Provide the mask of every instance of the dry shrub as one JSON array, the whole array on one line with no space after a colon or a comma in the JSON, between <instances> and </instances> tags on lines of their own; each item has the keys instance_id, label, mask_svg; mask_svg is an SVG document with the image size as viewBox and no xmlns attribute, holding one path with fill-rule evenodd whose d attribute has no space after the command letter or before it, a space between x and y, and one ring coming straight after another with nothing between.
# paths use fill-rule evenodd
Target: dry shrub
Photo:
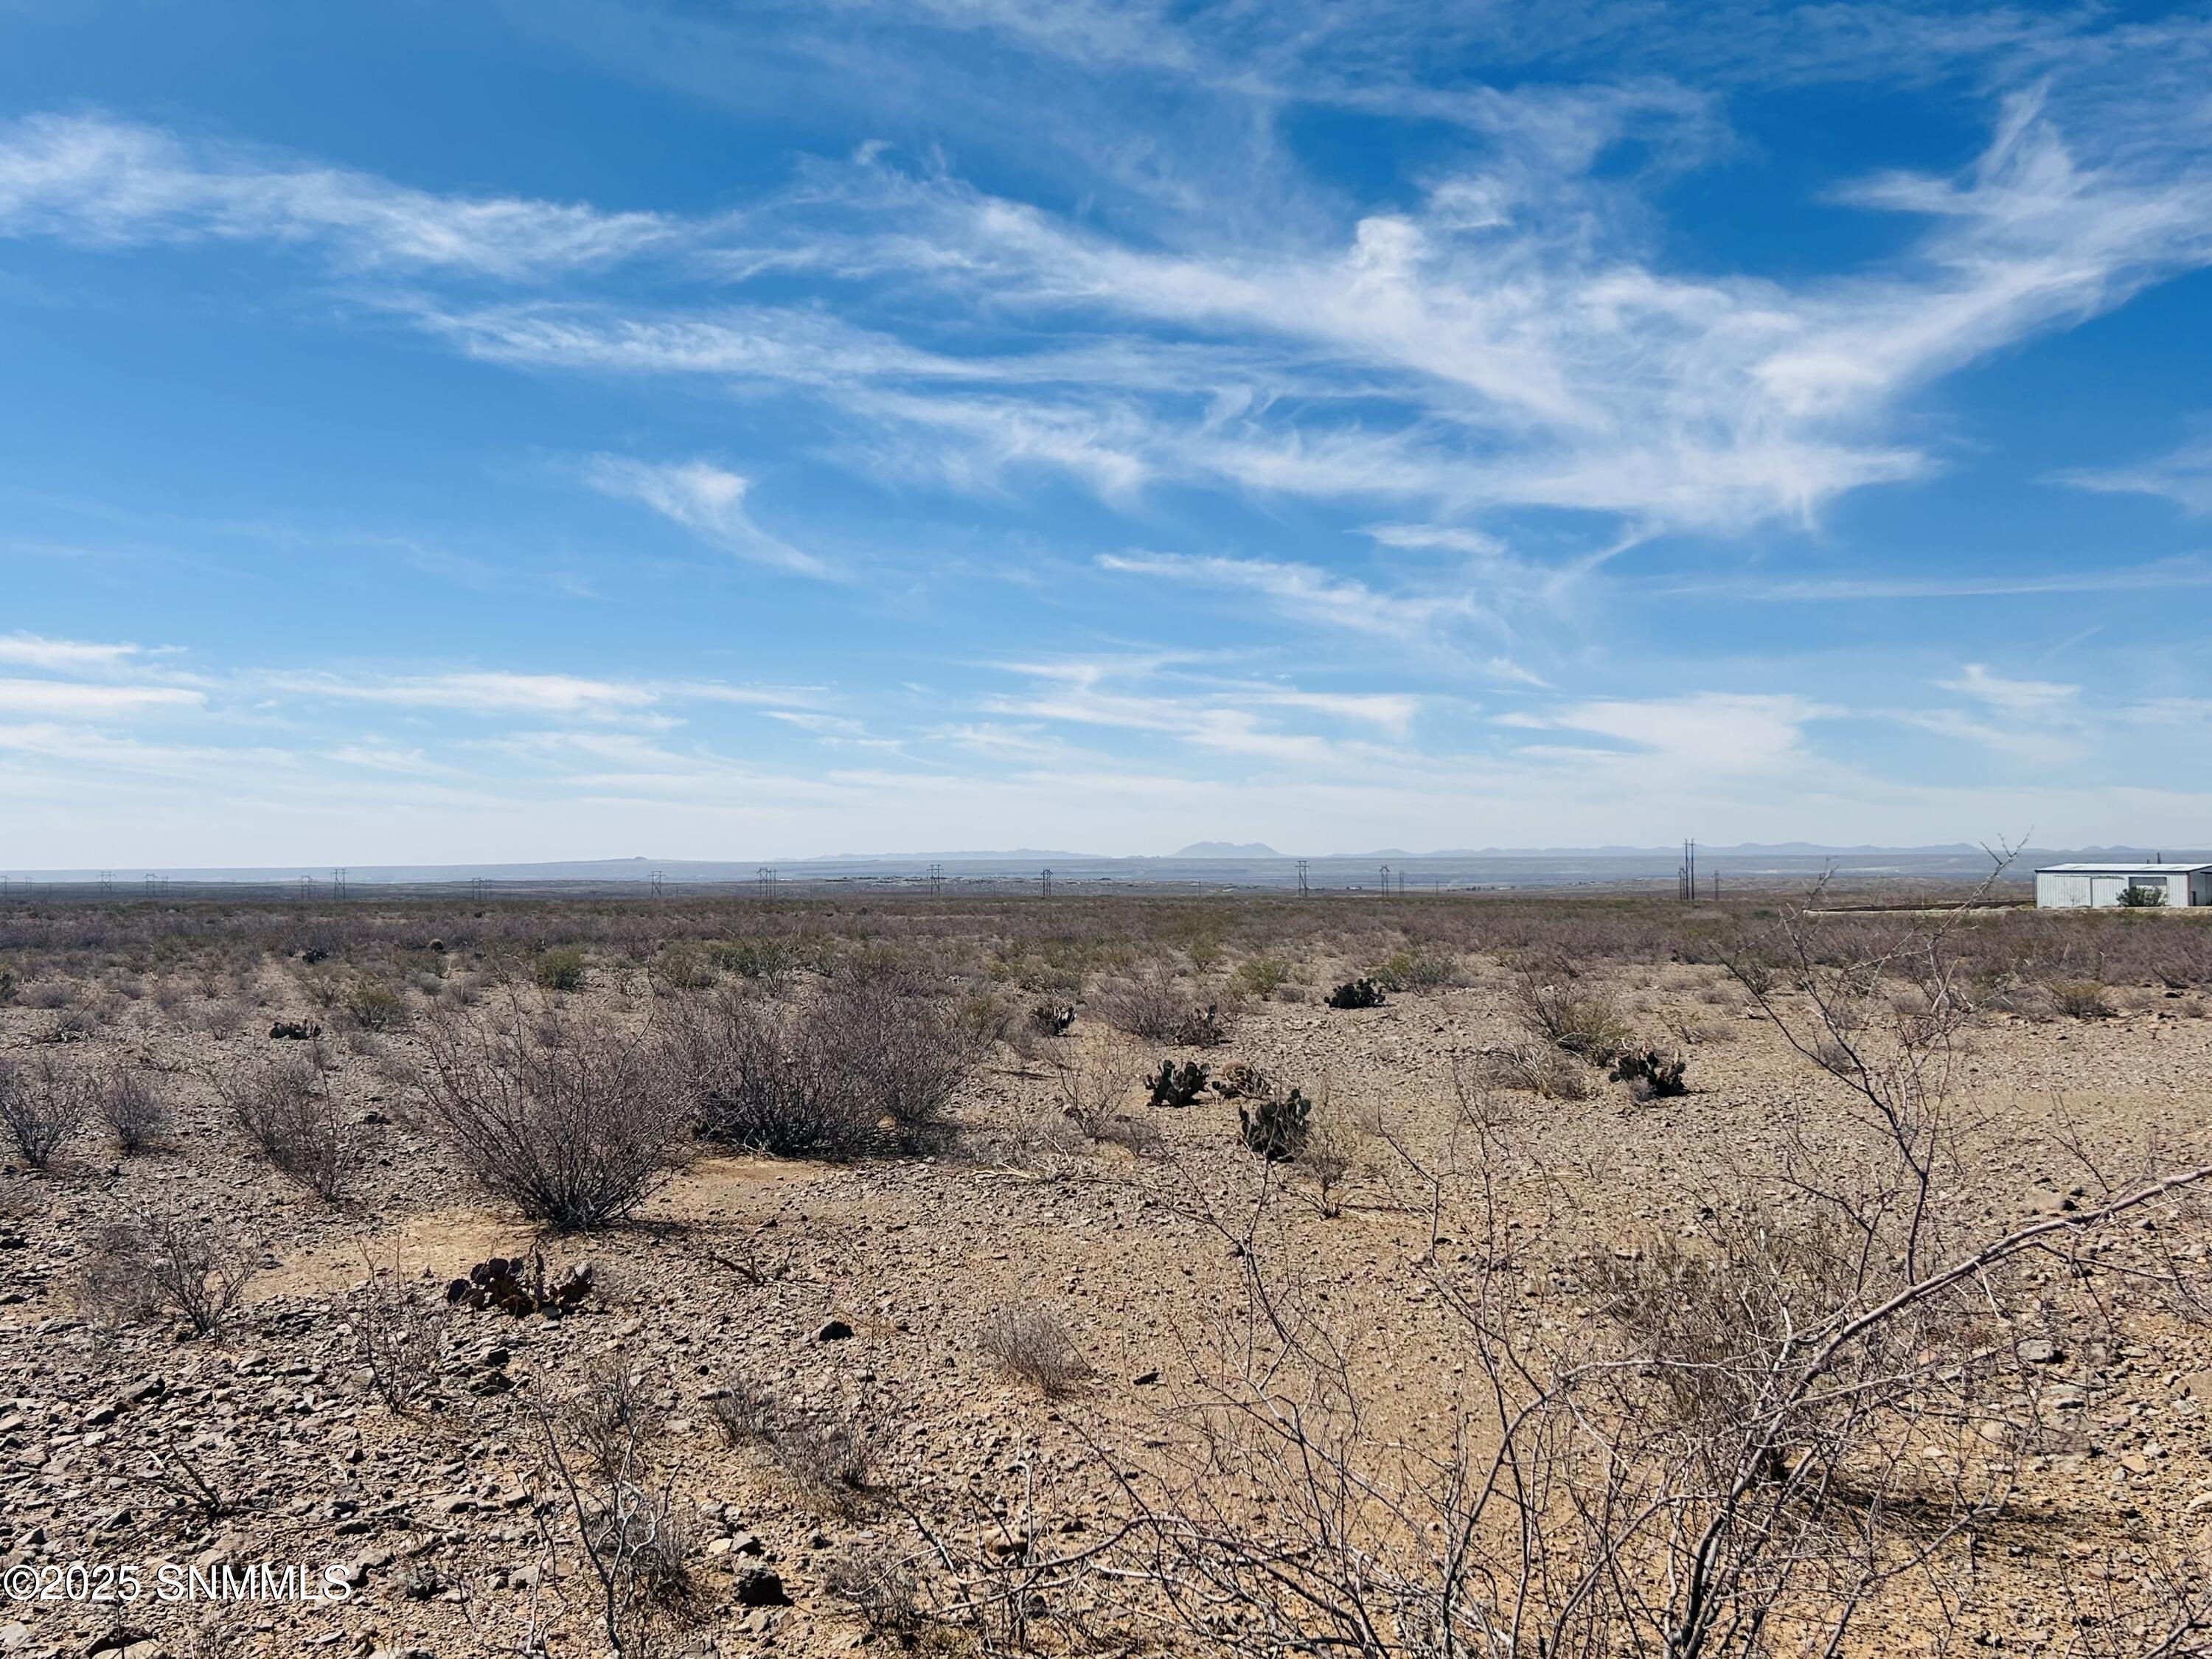
<instances>
[{"instance_id":1,"label":"dry shrub","mask_svg":"<svg viewBox=\"0 0 2212 1659\"><path fill-rule=\"evenodd\" d=\"M1009 1375L1031 1385L1050 1398L1069 1393L1091 1374L1091 1368L1077 1346L1062 1320L1045 1308L1009 1304L995 1309L987 1318L979 1337L979 1347Z\"/></svg>"},{"instance_id":2,"label":"dry shrub","mask_svg":"<svg viewBox=\"0 0 2212 1659\"><path fill-rule=\"evenodd\" d=\"M354 1026L364 1032L381 1032L405 1024L408 1012L404 994L387 980L374 975L360 975L348 981L341 994L340 1003Z\"/></svg>"},{"instance_id":3,"label":"dry shrub","mask_svg":"<svg viewBox=\"0 0 2212 1659\"><path fill-rule=\"evenodd\" d=\"M46 1170L55 1154L75 1137L94 1110L99 1098L99 1081L89 1073L58 1064L52 1055L42 1055L27 1066L0 1060L0 1120L26 1163L33 1169Z\"/></svg>"},{"instance_id":4,"label":"dry shrub","mask_svg":"<svg viewBox=\"0 0 2212 1659\"><path fill-rule=\"evenodd\" d=\"M912 1559L884 1546L856 1544L847 1547L832 1558L824 1574L824 1585L832 1597L854 1609L872 1634L909 1644L925 1622L921 1602L921 1583Z\"/></svg>"},{"instance_id":5,"label":"dry shrub","mask_svg":"<svg viewBox=\"0 0 2212 1659\"><path fill-rule=\"evenodd\" d=\"M219 1085L234 1119L278 1172L331 1205L338 1202L368 1157L368 1143L360 1127L349 1121L329 1086L327 1071L319 1050L312 1055L254 1066L228 1077Z\"/></svg>"},{"instance_id":6,"label":"dry shrub","mask_svg":"<svg viewBox=\"0 0 2212 1659\"><path fill-rule=\"evenodd\" d=\"M1052 1100L1064 1116L1083 1136L1094 1142L1108 1139L1138 1079L1139 1063L1136 1051L1124 1043L1111 1042L1086 1046L1071 1045L1055 1049L1047 1060Z\"/></svg>"},{"instance_id":7,"label":"dry shrub","mask_svg":"<svg viewBox=\"0 0 2212 1659\"><path fill-rule=\"evenodd\" d=\"M851 1156L881 1140L885 1122L902 1140L927 1137L941 1128L947 1107L989 1045L991 1021L975 1018L896 963L862 963L842 967L817 996L786 1002L730 989L694 1012L676 1027L672 1048L685 1092L704 1134L773 1156Z\"/></svg>"},{"instance_id":8,"label":"dry shrub","mask_svg":"<svg viewBox=\"0 0 2212 1659\"><path fill-rule=\"evenodd\" d=\"M2080 1020L2112 1018L2117 1012L2109 997L2107 987L2095 980L2084 978L2059 978L2049 981L2046 988L2053 1008L2063 1015Z\"/></svg>"},{"instance_id":9,"label":"dry shrub","mask_svg":"<svg viewBox=\"0 0 2212 1659\"><path fill-rule=\"evenodd\" d=\"M779 1157L852 1155L866 1148L878 1134L878 1115L861 1074L833 1026L811 1009L763 998L732 987L686 1016L672 1031L672 1049L684 1096L703 1135L756 1152Z\"/></svg>"},{"instance_id":10,"label":"dry shrub","mask_svg":"<svg viewBox=\"0 0 2212 1659\"><path fill-rule=\"evenodd\" d=\"M1516 1015L1530 1035L1567 1054L1596 1064L1608 1064L1634 1039L1632 1031L1616 1002L1601 990L1579 980L1579 970L1563 960L1522 964L1513 985Z\"/></svg>"},{"instance_id":11,"label":"dry shrub","mask_svg":"<svg viewBox=\"0 0 2212 1659\"><path fill-rule=\"evenodd\" d=\"M406 1415L430 1395L444 1371L453 1311L443 1297L417 1297L402 1280L397 1268L381 1269L371 1263L366 1278L349 1296L347 1310L361 1364L368 1374L370 1389L395 1413Z\"/></svg>"},{"instance_id":12,"label":"dry shrub","mask_svg":"<svg viewBox=\"0 0 2212 1659\"><path fill-rule=\"evenodd\" d=\"M627 1462L635 1456L638 1446L659 1436L665 1425L665 1416L653 1400L645 1376L619 1355L599 1358L586 1367L581 1386L567 1404L568 1426L574 1439L599 1471L608 1479L623 1478Z\"/></svg>"},{"instance_id":13,"label":"dry shrub","mask_svg":"<svg viewBox=\"0 0 2212 1659\"><path fill-rule=\"evenodd\" d=\"M1216 1046L1226 1041L1235 1024L1234 1011L1218 1001L1201 1002L1199 990L1164 967L1154 965L1127 977L1109 981L1091 997L1091 1010L1106 1024L1132 1036L1181 1046Z\"/></svg>"},{"instance_id":14,"label":"dry shrub","mask_svg":"<svg viewBox=\"0 0 2212 1659\"><path fill-rule=\"evenodd\" d=\"M866 1509L875 1460L866 1440L851 1424L829 1419L803 1419L777 1425L768 1444L771 1455L803 1502L820 1514L850 1518Z\"/></svg>"},{"instance_id":15,"label":"dry shrub","mask_svg":"<svg viewBox=\"0 0 2212 1659\"><path fill-rule=\"evenodd\" d=\"M894 961L847 963L834 975L815 1010L856 1070L862 1094L872 1108L909 1134L928 1132L940 1123L950 1103L989 1046L989 1031L982 1020L972 1022L915 971Z\"/></svg>"},{"instance_id":16,"label":"dry shrub","mask_svg":"<svg viewBox=\"0 0 2212 1659\"><path fill-rule=\"evenodd\" d=\"M488 1016L447 1015L428 1024L419 1084L426 1105L471 1177L486 1191L516 1206L525 1218L565 1231L603 1228L624 1219L666 1179L681 1156L680 1141L687 1120L686 1098L659 1046L647 1039L553 1006L531 1006L516 995Z\"/></svg>"},{"instance_id":17,"label":"dry shrub","mask_svg":"<svg viewBox=\"0 0 2212 1659\"><path fill-rule=\"evenodd\" d=\"M1387 990L1395 992L1433 992L1463 982L1462 962L1455 952L1437 946L1406 946L1393 952L1374 971L1371 977Z\"/></svg>"},{"instance_id":18,"label":"dry shrub","mask_svg":"<svg viewBox=\"0 0 2212 1659\"><path fill-rule=\"evenodd\" d=\"M139 1069L118 1066L110 1071L100 1082L100 1112L121 1151L127 1155L144 1149L167 1134L172 1115L156 1085L146 1073Z\"/></svg>"},{"instance_id":19,"label":"dry shrub","mask_svg":"<svg viewBox=\"0 0 2212 1659\"><path fill-rule=\"evenodd\" d=\"M822 1514L848 1516L860 1513L869 1493L875 1458L866 1439L849 1423L832 1418L785 1412L769 1390L741 1379L716 1391L708 1402L713 1421L729 1448L764 1451L791 1483L803 1503Z\"/></svg>"},{"instance_id":20,"label":"dry shrub","mask_svg":"<svg viewBox=\"0 0 2212 1659\"><path fill-rule=\"evenodd\" d=\"M772 1395L757 1386L741 1379L716 1391L708 1401L710 1418L727 1446L733 1449L768 1446L772 1440L778 1416Z\"/></svg>"},{"instance_id":21,"label":"dry shrub","mask_svg":"<svg viewBox=\"0 0 2212 1659\"><path fill-rule=\"evenodd\" d=\"M1590 1072L1574 1055L1547 1042L1528 1042L1491 1050L1480 1056L1477 1070L1487 1080L1498 1086L1522 1091L1545 1099L1577 1101L1589 1097Z\"/></svg>"},{"instance_id":22,"label":"dry shrub","mask_svg":"<svg viewBox=\"0 0 2212 1659\"><path fill-rule=\"evenodd\" d=\"M697 1528L690 1507L678 1503L672 1478L656 1469L651 1443L662 1425L647 1406L642 1384L617 1358L590 1367L578 1391L559 1402L531 1401L526 1407L538 1431L538 1486L566 1511L577 1544L598 1586L597 1608L609 1647L617 1654L658 1652L663 1629L696 1615ZM550 1528L542 1534L550 1547L556 1540Z\"/></svg>"},{"instance_id":23,"label":"dry shrub","mask_svg":"<svg viewBox=\"0 0 2212 1659\"><path fill-rule=\"evenodd\" d=\"M76 1291L79 1303L91 1316L115 1323L141 1323L165 1314L183 1318L196 1336L220 1335L254 1271L252 1249L199 1219L149 1206L102 1228L95 1237L80 1273Z\"/></svg>"}]
</instances>

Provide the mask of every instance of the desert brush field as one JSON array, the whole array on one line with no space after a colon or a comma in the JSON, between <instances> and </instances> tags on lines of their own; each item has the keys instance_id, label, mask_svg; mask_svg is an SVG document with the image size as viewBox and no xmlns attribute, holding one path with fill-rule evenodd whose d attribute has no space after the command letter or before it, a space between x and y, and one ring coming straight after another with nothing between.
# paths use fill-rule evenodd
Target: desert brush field
<instances>
[{"instance_id":1,"label":"desert brush field","mask_svg":"<svg viewBox=\"0 0 2212 1659\"><path fill-rule=\"evenodd\" d=\"M10 902L0 921L0 1650L40 1655L1238 1654L1606 1659L1613 1655L2185 1654L2212 1640L2212 1265L2200 1181L2212 1164L2212 931L2193 915L1833 907L1749 892L1714 906L1628 896L811 898Z\"/></svg>"}]
</instances>

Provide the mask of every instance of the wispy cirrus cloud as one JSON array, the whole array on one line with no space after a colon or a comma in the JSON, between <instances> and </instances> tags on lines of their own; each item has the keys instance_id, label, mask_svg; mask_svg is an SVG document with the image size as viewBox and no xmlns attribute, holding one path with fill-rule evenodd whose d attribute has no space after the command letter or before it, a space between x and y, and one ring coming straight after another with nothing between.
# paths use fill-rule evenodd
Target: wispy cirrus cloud
<instances>
[{"instance_id":1,"label":"wispy cirrus cloud","mask_svg":"<svg viewBox=\"0 0 2212 1659\"><path fill-rule=\"evenodd\" d=\"M2081 489L2110 494L2140 494L2165 498L2194 515L2212 514L2212 435L2207 435L2136 465L2114 467L2069 469L2052 474L2052 481Z\"/></svg>"},{"instance_id":2,"label":"wispy cirrus cloud","mask_svg":"<svg viewBox=\"0 0 2212 1659\"><path fill-rule=\"evenodd\" d=\"M348 270L444 270L505 280L526 280L604 265L670 244L677 228L659 216L508 198L464 198L410 188L368 173L239 145L188 142L158 128L105 116L40 113L0 128L0 235L46 234L93 246L120 247L157 242L252 241L308 247Z\"/></svg>"},{"instance_id":3,"label":"wispy cirrus cloud","mask_svg":"<svg viewBox=\"0 0 2212 1659\"><path fill-rule=\"evenodd\" d=\"M808 575L826 576L834 574L825 561L795 548L760 527L744 510L750 480L709 461L648 462L601 453L587 459L581 470L586 482L605 495L636 501L724 550L744 558Z\"/></svg>"},{"instance_id":4,"label":"wispy cirrus cloud","mask_svg":"<svg viewBox=\"0 0 2212 1659\"><path fill-rule=\"evenodd\" d=\"M63 640L20 633L0 636L0 661L58 672L108 672L141 654L136 644Z\"/></svg>"},{"instance_id":5,"label":"wispy cirrus cloud","mask_svg":"<svg viewBox=\"0 0 2212 1659\"><path fill-rule=\"evenodd\" d=\"M84 683L80 681L23 678L0 678L0 712L95 718L200 708L207 701L202 691L177 686Z\"/></svg>"}]
</instances>

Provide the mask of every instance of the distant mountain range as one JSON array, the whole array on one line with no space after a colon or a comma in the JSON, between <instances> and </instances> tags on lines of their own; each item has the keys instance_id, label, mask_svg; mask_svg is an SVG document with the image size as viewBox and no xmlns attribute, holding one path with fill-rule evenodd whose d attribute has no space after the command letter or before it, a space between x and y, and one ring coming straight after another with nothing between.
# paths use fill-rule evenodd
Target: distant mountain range
<instances>
[{"instance_id":1,"label":"distant mountain range","mask_svg":"<svg viewBox=\"0 0 2212 1659\"><path fill-rule=\"evenodd\" d=\"M1296 881L1291 858L1266 843L1201 841L1169 855L1118 856L1054 849L839 854L728 860L631 858L535 862L354 866L342 873L348 885L434 884L477 880L519 884L644 884L657 877L667 883L750 884L768 877L827 881L922 878L933 864L964 880L1033 880L1048 866L1061 877L1109 881L1285 885ZM1373 878L1376 862L1389 862L1428 883L1540 882L1668 878L1682 854L1680 843L1662 847L1492 848L1414 853L1394 847L1356 853L1305 855L1313 880L1356 887ZM1771 873L1817 870L1826 862L1948 864L1953 876L1986 869L1984 849L1967 842L1900 848L1796 842L1698 846L1699 871L1749 875L1763 862ZM5 881L103 886L119 894L156 878L185 883L328 885L341 873L328 866L251 867L143 866L107 870L0 870ZM2212 853L2180 848L2021 848L2010 873L2021 878L2039 865L2072 860L2208 860Z\"/></svg>"}]
</instances>

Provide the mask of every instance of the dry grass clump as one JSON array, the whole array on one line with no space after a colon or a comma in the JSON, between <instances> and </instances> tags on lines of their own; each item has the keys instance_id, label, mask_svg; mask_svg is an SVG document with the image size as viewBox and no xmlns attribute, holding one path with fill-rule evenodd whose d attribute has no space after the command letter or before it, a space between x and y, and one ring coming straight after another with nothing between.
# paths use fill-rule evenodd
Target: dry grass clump
<instances>
[{"instance_id":1,"label":"dry grass clump","mask_svg":"<svg viewBox=\"0 0 2212 1659\"><path fill-rule=\"evenodd\" d=\"M851 1424L835 1419L786 1413L769 1391L742 1378L717 1391L708 1401L711 1418L727 1447L764 1452L787 1478L803 1503L820 1514L844 1516L857 1515L865 1507L874 1468L874 1455L866 1437Z\"/></svg>"},{"instance_id":2,"label":"dry grass clump","mask_svg":"<svg viewBox=\"0 0 2212 1659\"><path fill-rule=\"evenodd\" d=\"M445 1015L426 1026L427 1061L417 1079L425 1103L471 1177L487 1192L515 1206L526 1218L566 1231L606 1227L626 1218L668 1176L680 1158L688 1103L659 1047L644 1036L550 1006L534 1007L513 996L496 1012L483 1016Z\"/></svg>"},{"instance_id":3,"label":"dry grass clump","mask_svg":"<svg viewBox=\"0 0 2212 1659\"><path fill-rule=\"evenodd\" d=\"M1459 953L1437 946L1404 946L1389 954L1370 975L1387 990L1395 992L1432 992L1464 982L1464 969Z\"/></svg>"},{"instance_id":4,"label":"dry grass clump","mask_svg":"<svg viewBox=\"0 0 2212 1659\"><path fill-rule=\"evenodd\" d=\"M0 1059L0 1120L26 1164L35 1170L46 1170L55 1154L74 1138L94 1110L100 1094L98 1079L86 1072L61 1065L51 1055L43 1055L27 1066Z\"/></svg>"},{"instance_id":5,"label":"dry grass clump","mask_svg":"<svg viewBox=\"0 0 2212 1659\"><path fill-rule=\"evenodd\" d=\"M1034 1387L1049 1398L1067 1395L1091 1375L1091 1369L1061 1320L1050 1310L1038 1307L1008 1304L996 1309L988 1316L979 1335L979 1347L1007 1374Z\"/></svg>"},{"instance_id":6,"label":"dry grass clump","mask_svg":"<svg viewBox=\"0 0 2212 1659\"><path fill-rule=\"evenodd\" d=\"M1581 979L1578 969L1561 959L1522 964L1512 985L1516 1013L1528 1033L1561 1051L1595 1064L1608 1064L1633 1041L1633 1032L1617 1003L1607 993Z\"/></svg>"},{"instance_id":7,"label":"dry grass clump","mask_svg":"<svg viewBox=\"0 0 2212 1659\"><path fill-rule=\"evenodd\" d=\"M2083 1020L2112 1018L2117 1014L2106 986L2096 980L2087 978L2057 978L2047 982L2046 989L2052 1008L2060 1015Z\"/></svg>"},{"instance_id":8,"label":"dry grass clump","mask_svg":"<svg viewBox=\"0 0 2212 1659\"><path fill-rule=\"evenodd\" d=\"M80 1305L92 1317L112 1323L141 1323L162 1316L182 1317L195 1336L220 1335L255 1270L252 1249L201 1220L149 1207L132 1212L100 1231L79 1273L76 1294Z\"/></svg>"},{"instance_id":9,"label":"dry grass clump","mask_svg":"<svg viewBox=\"0 0 2212 1659\"><path fill-rule=\"evenodd\" d=\"M330 1204L338 1203L368 1157L368 1144L359 1126L349 1121L329 1085L327 1069L319 1047L313 1054L245 1068L223 1079L220 1086L234 1121L279 1173Z\"/></svg>"},{"instance_id":10,"label":"dry grass clump","mask_svg":"<svg viewBox=\"0 0 2212 1659\"><path fill-rule=\"evenodd\" d=\"M1587 1099L1591 1092L1591 1072L1573 1054L1544 1042L1525 1042L1489 1050L1479 1057L1477 1069L1483 1079L1498 1086L1525 1091L1547 1100L1577 1101Z\"/></svg>"}]
</instances>

